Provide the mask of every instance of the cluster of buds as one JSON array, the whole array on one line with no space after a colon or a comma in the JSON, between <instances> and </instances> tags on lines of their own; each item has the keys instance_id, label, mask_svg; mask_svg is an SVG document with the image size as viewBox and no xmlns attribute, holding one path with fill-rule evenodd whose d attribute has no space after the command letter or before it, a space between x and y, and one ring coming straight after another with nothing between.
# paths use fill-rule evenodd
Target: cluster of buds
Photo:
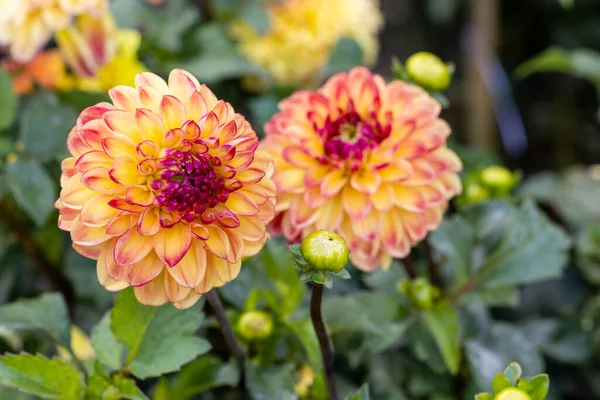
<instances>
[{"instance_id":1,"label":"cluster of buds","mask_svg":"<svg viewBox=\"0 0 600 400\"><path fill-rule=\"evenodd\" d=\"M349 253L345 240L340 236L334 232L323 230L318 230L308 235L299 245L294 245L289 248L296 257L295 262L295 268L301 272L301 281L304 282L312 281L316 283L324 285L328 288L331 288L333 284L333 277L336 276L342 279L349 279L350 275L344 268L349 261Z\"/></svg>"},{"instance_id":2,"label":"cluster of buds","mask_svg":"<svg viewBox=\"0 0 600 400\"><path fill-rule=\"evenodd\" d=\"M505 370L502 374L496 375L492 382L492 388L495 394L489 393L481 393L475 396L475 400L545 400L549 390L549 378L547 374L542 374L535 376L528 380L521 378L522 372L521 366L513 361Z\"/></svg>"},{"instance_id":3,"label":"cluster of buds","mask_svg":"<svg viewBox=\"0 0 600 400\"><path fill-rule=\"evenodd\" d=\"M411 304L420 309L427 310L432 309L441 296L440 290L423 277L420 277L412 280L404 280L398 283L397 288L398 292L407 298Z\"/></svg>"},{"instance_id":4,"label":"cluster of buds","mask_svg":"<svg viewBox=\"0 0 600 400\"><path fill-rule=\"evenodd\" d=\"M464 190L461 196L457 197L457 205L464 206L478 203L493 199L497 199L509 196L521 181L522 175L519 171L514 172L502 166L495 165L469 173L464 180Z\"/></svg>"}]
</instances>

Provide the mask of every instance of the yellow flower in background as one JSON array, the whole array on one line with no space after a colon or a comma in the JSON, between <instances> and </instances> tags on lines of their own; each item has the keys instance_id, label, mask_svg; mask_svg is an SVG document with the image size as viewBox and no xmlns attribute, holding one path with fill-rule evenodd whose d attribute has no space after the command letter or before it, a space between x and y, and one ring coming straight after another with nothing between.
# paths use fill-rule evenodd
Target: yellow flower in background
<instances>
[{"instance_id":1,"label":"yellow flower in background","mask_svg":"<svg viewBox=\"0 0 600 400\"><path fill-rule=\"evenodd\" d=\"M74 25L65 28L56 33L56 39L62 54L75 76L65 83L63 90L72 88L89 91L106 91L113 87L120 85L132 86L136 75L146 69L137 59L137 54L141 41L141 34L135 30L124 30L118 29L111 15L106 13L103 17L97 18L87 15L83 15L77 18Z\"/></svg>"},{"instance_id":2,"label":"yellow flower in background","mask_svg":"<svg viewBox=\"0 0 600 400\"><path fill-rule=\"evenodd\" d=\"M461 192L461 183L457 173L463 168L460 159L446 147L446 140L451 131L447 123L438 118L442 106L421 88L399 80L388 84L363 66L334 76L318 91L299 91L279 104L279 111L265 126L266 137L261 145L275 160L274 182L277 188L276 216L271 226L276 234L282 234L291 242L299 242L317 229L324 229L336 232L346 241L354 264L366 271L389 266L393 257L404 258L415 245L440 224L449 199Z\"/></svg>"},{"instance_id":3,"label":"yellow flower in background","mask_svg":"<svg viewBox=\"0 0 600 400\"><path fill-rule=\"evenodd\" d=\"M0 0L0 45L9 46L11 57L18 62L29 62L38 51L42 49L49 40L53 33L69 24L73 16L85 13L101 16L107 6L107 0Z\"/></svg>"},{"instance_id":4,"label":"yellow flower in background","mask_svg":"<svg viewBox=\"0 0 600 400\"><path fill-rule=\"evenodd\" d=\"M82 361L92 361L95 357L95 353L89 338L79 327L72 325L71 328L71 348L75 356ZM72 360L71 353L67 349L59 345L57 347L58 353L64 360Z\"/></svg>"},{"instance_id":5,"label":"yellow flower in background","mask_svg":"<svg viewBox=\"0 0 600 400\"><path fill-rule=\"evenodd\" d=\"M108 91L113 103L101 103L83 110L68 138L67 147L72 156L62 161L61 196L54 205L60 210L59 227L70 232L76 251L97 261L98 280L105 288L114 292L133 285L136 297L142 304L159 305L169 301L179 308L191 307L203 293L234 279L240 271L242 258L256 254L267 240L266 225L274 216L275 187L271 179L273 161L266 153L257 151L258 137L248 122L227 103L217 99L210 89L183 70L173 70L167 82L154 74L145 72L135 76L135 87L119 86Z\"/></svg>"},{"instance_id":6,"label":"yellow flower in background","mask_svg":"<svg viewBox=\"0 0 600 400\"><path fill-rule=\"evenodd\" d=\"M278 84L304 86L309 84L317 77L328 61L331 52L341 37L350 37L356 40L364 53L364 63L368 65L375 63L378 52L377 34L382 24L382 16L375 0L285 0L268 2L267 9L270 20L269 30L263 35L258 34L251 26L242 22L233 25L233 34L239 42L239 49L249 61L267 70Z\"/></svg>"},{"instance_id":7,"label":"yellow flower in background","mask_svg":"<svg viewBox=\"0 0 600 400\"><path fill-rule=\"evenodd\" d=\"M305 364L300 367L298 371L298 378L294 386L294 390L297 395L301 398L308 398L310 393L310 389L314 382L315 376L314 372L311 366Z\"/></svg>"}]
</instances>

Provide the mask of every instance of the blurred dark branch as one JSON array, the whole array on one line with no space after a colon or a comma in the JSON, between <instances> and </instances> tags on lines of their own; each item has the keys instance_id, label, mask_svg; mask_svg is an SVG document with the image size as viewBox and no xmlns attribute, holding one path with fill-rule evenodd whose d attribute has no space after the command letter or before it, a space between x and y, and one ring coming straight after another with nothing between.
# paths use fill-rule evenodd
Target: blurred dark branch
<instances>
[{"instance_id":1,"label":"blurred dark branch","mask_svg":"<svg viewBox=\"0 0 600 400\"><path fill-rule=\"evenodd\" d=\"M479 282L479 277L477 274L472 276L461 286L455 291L449 295L447 299L449 303L454 304L465 294L472 290Z\"/></svg>"},{"instance_id":2,"label":"blurred dark branch","mask_svg":"<svg viewBox=\"0 0 600 400\"><path fill-rule=\"evenodd\" d=\"M441 277L440 269L440 265L434 260L433 253L432 249L429 243L429 236L427 236L423 242L423 249L427 264L429 277L432 284L441 289L443 283Z\"/></svg>"},{"instance_id":3,"label":"blurred dark branch","mask_svg":"<svg viewBox=\"0 0 600 400\"><path fill-rule=\"evenodd\" d=\"M207 300L211 307L219 324L221 332L223 336L227 346L232 354L237 359L240 375L239 388L243 389L245 386L245 356L243 348L237 339L226 315L224 307L215 288L206 293Z\"/></svg>"},{"instance_id":4,"label":"blurred dark branch","mask_svg":"<svg viewBox=\"0 0 600 400\"><path fill-rule=\"evenodd\" d=\"M417 276L416 269L414 264L411 258L410 254L404 258L399 261L401 261L408 276L411 280L416 278Z\"/></svg>"},{"instance_id":5,"label":"blurred dark branch","mask_svg":"<svg viewBox=\"0 0 600 400\"><path fill-rule=\"evenodd\" d=\"M195 3L201 13L201 17L203 22L208 22L214 20L214 12L211 0L195 0Z\"/></svg>"},{"instance_id":6,"label":"blurred dark branch","mask_svg":"<svg viewBox=\"0 0 600 400\"><path fill-rule=\"evenodd\" d=\"M16 237L21 248L39 271L47 280L54 289L62 294L68 307L69 313L72 317L75 301L75 292L71 283L57 266L53 265L47 257L44 251L33 238L33 234L30 230L27 222L19 218L17 213L11 205L3 200L0 204L0 217L5 223L8 228Z\"/></svg>"}]
</instances>

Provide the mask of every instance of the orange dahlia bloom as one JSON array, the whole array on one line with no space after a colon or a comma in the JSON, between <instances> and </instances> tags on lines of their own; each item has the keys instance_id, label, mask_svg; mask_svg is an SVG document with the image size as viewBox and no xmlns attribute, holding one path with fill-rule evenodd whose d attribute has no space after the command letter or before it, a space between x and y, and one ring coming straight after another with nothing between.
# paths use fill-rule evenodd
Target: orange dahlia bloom
<instances>
[{"instance_id":1,"label":"orange dahlia bloom","mask_svg":"<svg viewBox=\"0 0 600 400\"><path fill-rule=\"evenodd\" d=\"M462 168L461 160L444 145L451 130L447 123L438 118L441 109L440 104L421 88L401 81L386 84L381 76L372 74L367 68L359 67L349 72L335 75L319 91L300 91L279 103L279 112L265 125L266 139L261 146L275 158L274 180L277 190L276 216L271 226L275 233L282 233L289 241L298 242L316 229L327 229L339 233L347 242L354 264L366 271L389 266L393 257L405 257L412 247L440 224L449 199L460 192L461 186L457 173Z\"/></svg>"},{"instance_id":2,"label":"orange dahlia bloom","mask_svg":"<svg viewBox=\"0 0 600 400\"><path fill-rule=\"evenodd\" d=\"M60 210L59 227L70 232L76 251L97 261L98 280L109 290L114 291L133 285L138 300L143 304L159 305L169 301L181 309L194 304L202 294L235 278L240 270L242 257L256 255L266 240L266 225L274 216L275 187L271 179L273 161L265 152L256 151L259 140L248 122L226 102L218 100L210 90L185 71L173 70L167 83L153 73L139 73L135 80L135 88L120 85L108 91L113 103L101 103L83 110L68 138L67 147L72 156L62 162L61 195L55 205Z\"/></svg>"},{"instance_id":3,"label":"orange dahlia bloom","mask_svg":"<svg viewBox=\"0 0 600 400\"><path fill-rule=\"evenodd\" d=\"M24 64L11 60L6 60L2 62L2 67L11 75L13 88L16 94L22 95L32 92L36 83L46 89L55 89L60 88L67 76L66 70L66 66L58 50L48 50L39 53L29 62Z\"/></svg>"}]
</instances>

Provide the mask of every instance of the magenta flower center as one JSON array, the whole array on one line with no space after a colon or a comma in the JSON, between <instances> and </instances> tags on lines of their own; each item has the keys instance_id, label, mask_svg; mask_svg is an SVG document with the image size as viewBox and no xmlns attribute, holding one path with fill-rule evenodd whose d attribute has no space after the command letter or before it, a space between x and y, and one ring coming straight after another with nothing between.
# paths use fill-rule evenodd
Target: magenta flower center
<instances>
[{"instance_id":1,"label":"magenta flower center","mask_svg":"<svg viewBox=\"0 0 600 400\"><path fill-rule=\"evenodd\" d=\"M335 120L327 119L323 127L317 128L317 133L321 136L324 141L324 147L325 153L330 160L336 160L343 161L349 159L362 160L367 149L373 149L390 134L389 129L382 129L378 122L372 123L362 119L357 112L348 112Z\"/></svg>"},{"instance_id":2,"label":"magenta flower center","mask_svg":"<svg viewBox=\"0 0 600 400\"><path fill-rule=\"evenodd\" d=\"M227 180L215 171L222 165L221 159L206 153L201 154L193 151L183 151L174 149L167 151L167 156L160 161L159 165L163 168L160 174L160 178L152 182L151 187L158 192L155 198L158 206L169 212L178 212L185 221L192 222L199 216L205 224L212 222L209 218L202 218L203 214L208 210L215 207L220 203L226 202L230 193L241 188L239 181L229 181L236 174L232 170Z\"/></svg>"}]
</instances>

